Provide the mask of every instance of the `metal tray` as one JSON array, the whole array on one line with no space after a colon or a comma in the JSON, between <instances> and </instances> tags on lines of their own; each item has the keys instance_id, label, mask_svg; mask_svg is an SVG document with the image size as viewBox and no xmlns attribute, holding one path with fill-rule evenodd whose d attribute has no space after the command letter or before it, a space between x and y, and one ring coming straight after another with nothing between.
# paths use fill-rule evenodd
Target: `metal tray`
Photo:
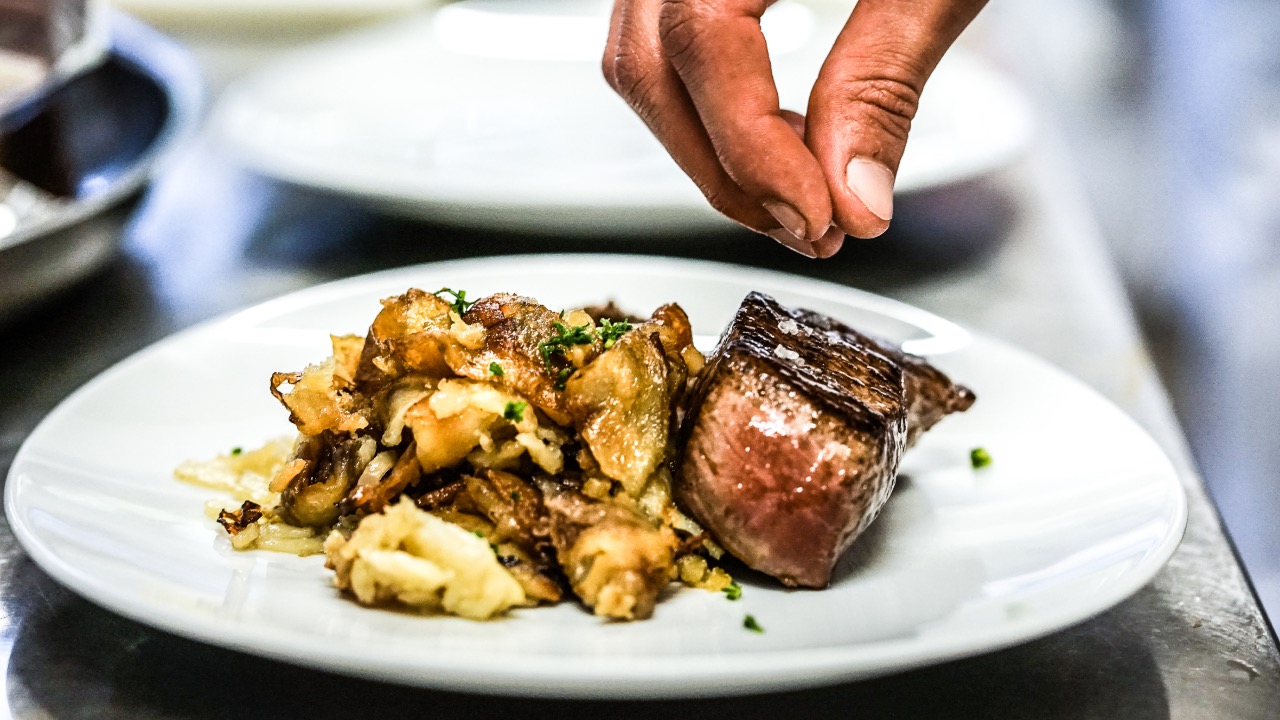
<instances>
[{"instance_id":1,"label":"metal tray","mask_svg":"<svg viewBox=\"0 0 1280 720\"><path fill-rule=\"evenodd\" d=\"M8 199L0 202L0 322L8 322L40 300L87 277L111 259L118 249L120 232L101 232L100 223L120 221L119 214L127 211L124 202L136 196L168 156L198 125L203 92L199 71L193 59L180 46L140 22L116 12L111 18L112 49L103 62L48 94L17 118L9 118L0 140L0 158Z\"/></svg>"}]
</instances>

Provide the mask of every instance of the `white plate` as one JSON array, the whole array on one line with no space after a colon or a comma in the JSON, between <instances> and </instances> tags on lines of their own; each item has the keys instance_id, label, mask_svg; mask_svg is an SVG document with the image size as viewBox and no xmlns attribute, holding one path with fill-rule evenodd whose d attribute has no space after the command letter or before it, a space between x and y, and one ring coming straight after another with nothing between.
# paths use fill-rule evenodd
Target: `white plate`
<instances>
[{"instance_id":1,"label":"white plate","mask_svg":"<svg viewBox=\"0 0 1280 720\"><path fill-rule=\"evenodd\" d=\"M610 3L605 0L464 0L425 14L302 49L230 87L211 118L218 136L248 165L267 175L371 199L397 211L465 225L586 233L645 234L729 227L622 100L605 85L600 69ZM897 181L897 191L908 193L980 175L1004 165L1022 150L1033 133L1030 106L1019 89L979 59L957 47L944 60L927 86ZM781 0L763 18L784 107L805 110L808 91L844 19L828 5Z\"/></svg>"},{"instance_id":2,"label":"white plate","mask_svg":"<svg viewBox=\"0 0 1280 720\"><path fill-rule=\"evenodd\" d=\"M176 335L112 368L65 401L30 435L11 468L5 506L14 533L41 567L77 592L117 612L181 635L290 662L389 681L479 692L591 697L666 697L758 692L869 677L1000 648L1057 630L1101 612L1135 592L1162 566L1178 544L1185 524L1185 499L1175 472L1155 443L1130 419L1091 390L1038 359L908 306L843 287L771 272L711 263L622 256L535 256L452 262L397 270L312 288ZM685 589L660 603L653 619L630 624L601 622L575 605L519 610L508 619L486 623L365 609L337 595L319 557L299 558L264 552L235 553L201 509L211 492L178 483L170 474L178 463L279 436L291 429L266 387L270 371L296 369L327 354L329 332L363 332L384 297L411 287L461 287L477 295L504 289L530 294L557 308L614 298L635 309L678 300L702 334L717 334L747 291L757 289L905 342L975 389L979 400L969 412L946 419L906 456L903 482L880 519L846 558L832 587L822 591L788 591L770 582L749 580L738 603L715 593ZM989 449L995 464L979 473L970 469L967 452L977 445ZM743 630L747 612L765 628L763 635Z\"/></svg>"}]
</instances>

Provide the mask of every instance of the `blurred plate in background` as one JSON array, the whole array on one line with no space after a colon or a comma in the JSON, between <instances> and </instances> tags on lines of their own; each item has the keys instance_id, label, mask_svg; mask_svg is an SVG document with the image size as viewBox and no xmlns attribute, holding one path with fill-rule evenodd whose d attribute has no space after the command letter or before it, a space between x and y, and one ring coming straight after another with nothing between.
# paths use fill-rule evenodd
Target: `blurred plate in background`
<instances>
[{"instance_id":1,"label":"blurred plate in background","mask_svg":"<svg viewBox=\"0 0 1280 720\"><path fill-rule=\"evenodd\" d=\"M157 166L198 124L201 93L198 71L183 50L146 26L121 15L113 15L109 27L113 45L104 62L59 87L24 112L24 118L0 137L0 236L0 324L7 321L37 301L85 277L105 264L116 253L119 232L94 232L91 225L144 186Z\"/></svg>"},{"instance_id":2,"label":"blurred plate in background","mask_svg":"<svg viewBox=\"0 0 1280 720\"><path fill-rule=\"evenodd\" d=\"M307 26L340 24L417 9L434 0L112 0L116 6L165 29L214 28L239 27L257 24L266 24L270 30L279 31L281 23Z\"/></svg>"},{"instance_id":3,"label":"blurred plate in background","mask_svg":"<svg viewBox=\"0 0 1280 720\"><path fill-rule=\"evenodd\" d=\"M229 88L212 115L213 132L248 166L268 176L370 199L398 213L467 226L583 234L644 234L684 232L728 227L633 113L605 84L599 66L611 4L606 0L464 0L391 23L310 46L280 59ZM975 177L1005 165L1025 147L1034 128L1029 104L1019 89L978 58L956 49L944 61L928 85L898 177L898 193L909 193ZM829 6L782 0L763 17L783 106L804 109L815 76L845 18Z\"/></svg>"}]
</instances>

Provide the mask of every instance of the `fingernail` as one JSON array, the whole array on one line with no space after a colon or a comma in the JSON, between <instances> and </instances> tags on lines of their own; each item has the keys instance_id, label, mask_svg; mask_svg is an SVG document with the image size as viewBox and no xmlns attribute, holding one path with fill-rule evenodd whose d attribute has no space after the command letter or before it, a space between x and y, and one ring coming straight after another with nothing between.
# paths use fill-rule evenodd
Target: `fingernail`
<instances>
[{"instance_id":1,"label":"fingernail","mask_svg":"<svg viewBox=\"0 0 1280 720\"><path fill-rule=\"evenodd\" d=\"M847 166L847 183L850 189L863 203L869 211L886 222L892 218L893 208L893 193L894 175L888 168L877 162L861 158L853 158Z\"/></svg>"},{"instance_id":2,"label":"fingernail","mask_svg":"<svg viewBox=\"0 0 1280 720\"><path fill-rule=\"evenodd\" d=\"M818 258L829 258L835 255L841 248L845 239L845 232L833 224L823 236L813 243L813 247Z\"/></svg>"},{"instance_id":3,"label":"fingernail","mask_svg":"<svg viewBox=\"0 0 1280 720\"><path fill-rule=\"evenodd\" d=\"M805 219L796 209L781 201L771 201L763 203L763 207L794 237L802 239L807 237Z\"/></svg>"},{"instance_id":4,"label":"fingernail","mask_svg":"<svg viewBox=\"0 0 1280 720\"><path fill-rule=\"evenodd\" d=\"M809 258L816 258L817 254L812 244L806 240L797 237L785 229L776 229L766 233L772 238L789 248Z\"/></svg>"}]
</instances>

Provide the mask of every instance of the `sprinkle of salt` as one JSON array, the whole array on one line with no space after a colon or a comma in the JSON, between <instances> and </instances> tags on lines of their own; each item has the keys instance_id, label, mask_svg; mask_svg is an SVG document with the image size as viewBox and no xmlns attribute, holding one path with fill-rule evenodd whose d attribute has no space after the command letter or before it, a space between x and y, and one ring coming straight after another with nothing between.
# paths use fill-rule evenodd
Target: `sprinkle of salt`
<instances>
[{"instance_id":1,"label":"sprinkle of salt","mask_svg":"<svg viewBox=\"0 0 1280 720\"><path fill-rule=\"evenodd\" d=\"M794 350L784 347L780 344L774 347L773 354L776 356L784 360L791 361L802 365L804 362L799 353Z\"/></svg>"}]
</instances>

